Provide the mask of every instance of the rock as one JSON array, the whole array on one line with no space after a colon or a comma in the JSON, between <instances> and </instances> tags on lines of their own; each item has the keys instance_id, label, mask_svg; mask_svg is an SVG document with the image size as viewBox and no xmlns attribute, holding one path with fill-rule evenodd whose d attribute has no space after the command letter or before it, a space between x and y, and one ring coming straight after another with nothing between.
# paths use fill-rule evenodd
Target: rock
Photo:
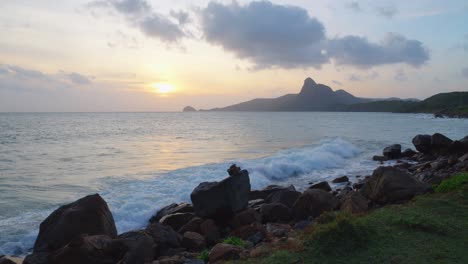
<instances>
[{"instance_id":1,"label":"rock","mask_svg":"<svg viewBox=\"0 0 468 264\"><path fill-rule=\"evenodd\" d=\"M203 221L205 221L201 218L195 217L192 219L178 230L178 233L182 234L188 231L200 233L200 226Z\"/></svg>"},{"instance_id":2,"label":"rock","mask_svg":"<svg viewBox=\"0 0 468 264\"><path fill-rule=\"evenodd\" d=\"M131 231L122 234L118 236L118 240L121 244L125 246L126 252L119 264L128 264L147 263L153 260L155 255L155 244L152 237L144 231Z\"/></svg>"},{"instance_id":3,"label":"rock","mask_svg":"<svg viewBox=\"0 0 468 264\"><path fill-rule=\"evenodd\" d=\"M334 183L340 183L349 182L349 178L346 176L343 176L336 178L331 182Z\"/></svg>"},{"instance_id":4,"label":"rock","mask_svg":"<svg viewBox=\"0 0 468 264\"><path fill-rule=\"evenodd\" d=\"M48 252L56 250L64 246L71 241L85 234L90 235L107 235L111 237L117 237L117 232L113 217L105 201L97 194L87 196L69 204L61 206L46 218L40 225L39 234L34 245L33 252Z\"/></svg>"},{"instance_id":5,"label":"rock","mask_svg":"<svg viewBox=\"0 0 468 264\"><path fill-rule=\"evenodd\" d=\"M265 203L265 200L263 199L256 199L254 200L249 200L248 205L249 208L255 208L253 209L259 208L259 206Z\"/></svg>"},{"instance_id":6,"label":"rock","mask_svg":"<svg viewBox=\"0 0 468 264\"><path fill-rule=\"evenodd\" d=\"M288 190L282 190L275 192L271 194L266 198L266 202L269 203L280 203L288 207L292 207L301 194L300 192L294 190L290 190L286 189Z\"/></svg>"},{"instance_id":7,"label":"rock","mask_svg":"<svg viewBox=\"0 0 468 264\"><path fill-rule=\"evenodd\" d=\"M183 235L182 242L182 246L188 249L188 250L197 251L203 250L206 246L206 243L204 237L198 233L194 232L185 232Z\"/></svg>"},{"instance_id":8,"label":"rock","mask_svg":"<svg viewBox=\"0 0 468 264\"><path fill-rule=\"evenodd\" d=\"M458 157L458 161L463 163L467 161L468 161L468 153L466 153L466 154L462 156L459 158Z\"/></svg>"},{"instance_id":9,"label":"rock","mask_svg":"<svg viewBox=\"0 0 468 264\"><path fill-rule=\"evenodd\" d=\"M349 192L344 198L340 208L342 211L347 212L353 214L357 214L365 212L368 210L368 203L366 199L358 192Z\"/></svg>"},{"instance_id":10,"label":"rock","mask_svg":"<svg viewBox=\"0 0 468 264\"><path fill-rule=\"evenodd\" d=\"M296 191L295 187L292 185L286 187L275 185L270 185L261 190L254 190L249 193L249 200L265 199L270 195L273 193L284 190L287 190Z\"/></svg>"},{"instance_id":11,"label":"rock","mask_svg":"<svg viewBox=\"0 0 468 264\"><path fill-rule=\"evenodd\" d=\"M236 213L245 209L248 204L250 188L250 181L248 172L246 170L242 170L236 175L231 176L219 182L206 182L202 183L195 188L191 194L191 199L197 216L218 219L227 219Z\"/></svg>"},{"instance_id":12,"label":"rock","mask_svg":"<svg viewBox=\"0 0 468 264\"><path fill-rule=\"evenodd\" d=\"M337 205L337 201L335 197L329 193L325 191L318 189L310 189L306 190L296 202L293 207L293 211L294 215L297 219L305 219L310 216L314 217L318 217L322 213L326 211L330 211L334 209Z\"/></svg>"},{"instance_id":13,"label":"rock","mask_svg":"<svg viewBox=\"0 0 468 264\"><path fill-rule=\"evenodd\" d=\"M272 223L268 223L266 226L266 228L267 232L276 237L287 237L288 235L292 230L291 226L287 224Z\"/></svg>"},{"instance_id":14,"label":"rock","mask_svg":"<svg viewBox=\"0 0 468 264\"><path fill-rule=\"evenodd\" d=\"M166 215L178 213L194 213L193 205L185 203L181 203L179 204L173 203L159 210L156 214L151 217L149 221L150 223L157 222Z\"/></svg>"},{"instance_id":15,"label":"rock","mask_svg":"<svg viewBox=\"0 0 468 264\"><path fill-rule=\"evenodd\" d=\"M432 150L439 151L437 152L443 151L447 151L451 145L453 141L444 135L439 133L436 133L432 135L431 140L431 146Z\"/></svg>"},{"instance_id":16,"label":"rock","mask_svg":"<svg viewBox=\"0 0 468 264\"><path fill-rule=\"evenodd\" d=\"M416 149L417 150L422 153L429 153L431 150L431 136L429 135L416 135L412 140L412 142Z\"/></svg>"},{"instance_id":17,"label":"rock","mask_svg":"<svg viewBox=\"0 0 468 264\"><path fill-rule=\"evenodd\" d=\"M235 229L242 226L249 225L255 222L261 222L261 214L254 209L250 208L247 209L238 213L229 221L229 225L234 229Z\"/></svg>"},{"instance_id":18,"label":"rock","mask_svg":"<svg viewBox=\"0 0 468 264\"><path fill-rule=\"evenodd\" d=\"M217 242L220 239L221 235L220 229L212 219L207 219L200 224L200 229L201 233L205 238L208 244L213 244Z\"/></svg>"},{"instance_id":19,"label":"rock","mask_svg":"<svg viewBox=\"0 0 468 264\"><path fill-rule=\"evenodd\" d=\"M176 255L172 256L165 256L158 258L157 263L158 264L184 264L185 260L186 259L182 256Z\"/></svg>"},{"instance_id":20,"label":"rock","mask_svg":"<svg viewBox=\"0 0 468 264\"><path fill-rule=\"evenodd\" d=\"M256 244L264 240L266 236L266 231L262 224L257 223L253 223L253 224L247 226L243 226L236 229L231 232L230 235L233 236L238 237L244 240L250 241L254 244Z\"/></svg>"},{"instance_id":21,"label":"rock","mask_svg":"<svg viewBox=\"0 0 468 264\"><path fill-rule=\"evenodd\" d=\"M50 264L49 257L49 253L47 252L40 252L38 253L34 253L26 256L23 262L23 264Z\"/></svg>"},{"instance_id":22,"label":"rock","mask_svg":"<svg viewBox=\"0 0 468 264\"><path fill-rule=\"evenodd\" d=\"M389 160L385 157L383 156L374 155L372 158L372 160L382 162Z\"/></svg>"},{"instance_id":23,"label":"rock","mask_svg":"<svg viewBox=\"0 0 468 264\"><path fill-rule=\"evenodd\" d=\"M442 160L438 160L430 163L430 165L431 169L435 170L439 170L447 166L448 164L448 159L440 159Z\"/></svg>"},{"instance_id":24,"label":"rock","mask_svg":"<svg viewBox=\"0 0 468 264\"><path fill-rule=\"evenodd\" d=\"M157 222L156 222L149 225L145 230L148 235L151 236L155 244L156 248L157 255L159 255L171 248L179 248L181 243L181 236L170 227Z\"/></svg>"},{"instance_id":25,"label":"rock","mask_svg":"<svg viewBox=\"0 0 468 264\"><path fill-rule=\"evenodd\" d=\"M59 264L63 263L72 264L80 264L84 263L97 264L105 264L116 263L123 258L126 251L127 250L123 244L105 235L96 235L92 236L84 236L75 239L62 248L50 254L47 263L54 264Z\"/></svg>"},{"instance_id":26,"label":"rock","mask_svg":"<svg viewBox=\"0 0 468 264\"><path fill-rule=\"evenodd\" d=\"M190 259L186 260L183 264L205 264L205 262L203 260L199 259Z\"/></svg>"},{"instance_id":27,"label":"rock","mask_svg":"<svg viewBox=\"0 0 468 264\"><path fill-rule=\"evenodd\" d=\"M180 228L186 224L196 216L192 213L174 213L176 214L171 214L167 215L160 219L160 223L170 226L175 230L179 230Z\"/></svg>"},{"instance_id":28,"label":"rock","mask_svg":"<svg viewBox=\"0 0 468 264\"><path fill-rule=\"evenodd\" d=\"M236 260L240 258L240 253L244 250L240 247L228 244L220 243L214 246L211 250L209 254L209 263L221 263L228 260Z\"/></svg>"},{"instance_id":29,"label":"rock","mask_svg":"<svg viewBox=\"0 0 468 264\"><path fill-rule=\"evenodd\" d=\"M323 190L327 192L330 192L332 190L330 186L327 181L323 181L321 182L320 182L309 187L309 189L318 189Z\"/></svg>"},{"instance_id":30,"label":"rock","mask_svg":"<svg viewBox=\"0 0 468 264\"><path fill-rule=\"evenodd\" d=\"M407 158L411 158L412 157L416 154L418 153L413 150L409 148L407 149L406 149L401 153L401 157Z\"/></svg>"},{"instance_id":31,"label":"rock","mask_svg":"<svg viewBox=\"0 0 468 264\"><path fill-rule=\"evenodd\" d=\"M394 144L384 148L383 152L383 156L387 158L388 159L397 159L401 157L401 145L399 144Z\"/></svg>"},{"instance_id":32,"label":"rock","mask_svg":"<svg viewBox=\"0 0 468 264\"><path fill-rule=\"evenodd\" d=\"M269 204L266 204L262 205L260 209L260 213L262 217L262 221L265 223L272 222L286 222L290 220L291 220L291 209L280 203L273 203Z\"/></svg>"},{"instance_id":33,"label":"rock","mask_svg":"<svg viewBox=\"0 0 468 264\"><path fill-rule=\"evenodd\" d=\"M187 106L183 108L183 112L193 112L198 111L193 107L191 106Z\"/></svg>"},{"instance_id":34,"label":"rock","mask_svg":"<svg viewBox=\"0 0 468 264\"><path fill-rule=\"evenodd\" d=\"M409 174L399 169L392 167L380 167L374 171L372 177L370 177L360 191L363 196L379 204L393 203L408 200L416 195L425 193L431 190L430 186L418 180Z\"/></svg>"},{"instance_id":35,"label":"rock","mask_svg":"<svg viewBox=\"0 0 468 264\"><path fill-rule=\"evenodd\" d=\"M0 264L15 264L15 262L14 262L5 256L0 256Z\"/></svg>"}]
</instances>

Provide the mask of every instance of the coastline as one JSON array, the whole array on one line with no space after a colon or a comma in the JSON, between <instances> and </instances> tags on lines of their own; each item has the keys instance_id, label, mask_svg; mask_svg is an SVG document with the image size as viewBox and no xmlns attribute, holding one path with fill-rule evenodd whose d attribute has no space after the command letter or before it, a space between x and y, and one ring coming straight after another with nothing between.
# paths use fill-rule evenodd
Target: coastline
<instances>
[{"instance_id":1,"label":"coastline","mask_svg":"<svg viewBox=\"0 0 468 264\"><path fill-rule=\"evenodd\" d=\"M269 186L261 190L251 190L248 172L234 165L228 170L229 176L220 182L202 183L191 194L193 204L182 203L167 205L151 218L146 229L132 231L117 235L111 214L104 200L98 195L83 198L71 204L76 208L91 206L82 199L92 199L104 215L88 215L95 224L104 228L95 232L78 238L78 246L71 246L70 237L51 251L50 246L37 246L38 242L48 244L52 239L43 233L53 234L58 226L64 225L70 228L69 224L60 217L47 221L52 231L42 226L32 255L29 255L24 263L45 263L43 258L66 258L78 253L83 257L89 257L89 246L106 241L126 245L127 253L122 258L139 248L128 241L146 241L147 245L156 244L159 249L152 253L145 252L144 256L155 260L178 259L175 263L186 263L186 259L195 261L204 249L214 246L207 257L215 259L225 257L224 252L235 259L252 257L251 253L259 245L275 243L278 239L293 238L291 234L313 224L315 218L324 212L337 210L355 214L361 214L392 203L406 201L419 194L425 193L431 190L431 186L457 173L468 169L468 137L458 140L451 140L438 133L431 135L418 135L412 140L418 152L411 150L401 150L401 146L397 144L385 148L381 156L375 156L374 160L381 163L390 160L394 160L396 165L377 168L372 175L360 177L359 182L351 183L346 175L331 181L341 187L332 190L327 182L314 183L303 193L299 192L292 186ZM392 184L402 188L396 196L376 183L376 178L387 178ZM236 237L248 244L248 250L237 246L227 246L223 242L231 237ZM65 205L55 211L52 215L59 215L65 213L69 205ZM162 240L159 236L161 232L169 233L172 241ZM80 224L74 223L74 227L82 233ZM108 219L104 225L102 219Z\"/></svg>"}]
</instances>

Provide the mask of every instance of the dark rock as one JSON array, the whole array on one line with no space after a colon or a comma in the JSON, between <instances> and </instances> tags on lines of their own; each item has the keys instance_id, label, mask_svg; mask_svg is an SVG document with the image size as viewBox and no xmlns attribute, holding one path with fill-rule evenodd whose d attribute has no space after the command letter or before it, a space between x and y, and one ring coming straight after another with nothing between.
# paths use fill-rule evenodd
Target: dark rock
<instances>
[{"instance_id":1,"label":"dark rock","mask_svg":"<svg viewBox=\"0 0 468 264\"><path fill-rule=\"evenodd\" d=\"M183 108L183 112L196 112L197 111L194 107L190 106L187 106Z\"/></svg>"},{"instance_id":2,"label":"dark rock","mask_svg":"<svg viewBox=\"0 0 468 264\"><path fill-rule=\"evenodd\" d=\"M117 232L113 217L105 201L97 194L87 196L69 204L60 207L51 214L41 223L39 233L34 246L33 252L48 252L56 250L64 246L71 241L85 234L90 235L107 235L111 237L117 237Z\"/></svg>"},{"instance_id":3,"label":"dark rock","mask_svg":"<svg viewBox=\"0 0 468 264\"><path fill-rule=\"evenodd\" d=\"M248 172L246 170L242 170L239 174L226 178L220 182L206 182L202 183L195 188L191 194L191 199L194 206L195 212L197 216L219 219L227 219L236 213L245 209L248 204L250 188L250 181Z\"/></svg>"},{"instance_id":4,"label":"dark rock","mask_svg":"<svg viewBox=\"0 0 468 264\"><path fill-rule=\"evenodd\" d=\"M156 248L157 255L161 255L166 251L171 248L179 248L181 243L181 236L170 227L157 222L156 222L149 225L145 230L148 235L151 236L155 244Z\"/></svg>"},{"instance_id":5,"label":"dark rock","mask_svg":"<svg viewBox=\"0 0 468 264\"><path fill-rule=\"evenodd\" d=\"M249 200L265 199L270 195L273 193L284 190L287 190L296 191L295 187L292 185L286 187L275 185L270 185L261 190L254 190L249 193Z\"/></svg>"},{"instance_id":6,"label":"dark rock","mask_svg":"<svg viewBox=\"0 0 468 264\"><path fill-rule=\"evenodd\" d=\"M263 199L256 199L254 200L249 200L248 205L249 208L253 208L255 209L259 207L261 205L265 203L265 200Z\"/></svg>"},{"instance_id":7,"label":"dark rock","mask_svg":"<svg viewBox=\"0 0 468 264\"><path fill-rule=\"evenodd\" d=\"M15 264L15 262L14 262L5 256L0 256L0 264Z\"/></svg>"},{"instance_id":8,"label":"dark rock","mask_svg":"<svg viewBox=\"0 0 468 264\"><path fill-rule=\"evenodd\" d=\"M302 220L297 222L294 224L294 229L303 230L310 226L312 223L312 221L306 220Z\"/></svg>"},{"instance_id":9,"label":"dark rock","mask_svg":"<svg viewBox=\"0 0 468 264\"><path fill-rule=\"evenodd\" d=\"M197 251L203 250L206 246L206 243L204 237L198 233L194 232L185 232L183 235L182 242L182 246L188 249L188 250Z\"/></svg>"},{"instance_id":10,"label":"dark rock","mask_svg":"<svg viewBox=\"0 0 468 264\"><path fill-rule=\"evenodd\" d=\"M196 217L192 219L187 223L181 227L178 231L178 233L182 234L188 231L200 233L200 226L201 224L204 220L201 218Z\"/></svg>"},{"instance_id":11,"label":"dark rock","mask_svg":"<svg viewBox=\"0 0 468 264\"><path fill-rule=\"evenodd\" d=\"M451 145L453 141L444 135L439 133L436 133L432 135L431 140L431 148L436 151L447 151Z\"/></svg>"},{"instance_id":12,"label":"dark rock","mask_svg":"<svg viewBox=\"0 0 468 264\"><path fill-rule=\"evenodd\" d=\"M175 230L179 230L182 226L186 224L196 216L192 213L174 213L176 214L171 214L167 215L160 219L160 223L167 225L171 227Z\"/></svg>"},{"instance_id":13,"label":"dark rock","mask_svg":"<svg viewBox=\"0 0 468 264\"><path fill-rule=\"evenodd\" d=\"M178 204L174 203L160 209L154 216L153 215L149 221L150 223L157 222L166 215L178 213L194 213L193 205L185 203L182 203Z\"/></svg>"},{"instance_id":14,"label":"dark rock","mask_svg":"<svg viewBox=\"0 0 468 264\"><path fill-rule=\"evenodd\" d=\"M393 144L393 145L385 147L383 151L383 156L387 158L388 159L397 159L401 157L401 145L399 144Z\"/></svg>"},{"instance_id":15,"label":"dark rock","mask_svg":"<svg viewBox=\"0 0 468 264\"><path fill-rule=\"evenodd\" d=\"M356 214L366 212L368 209L368 203L366 199L358 192L349 192L344 198L340 209L345 212L351 213L352 214Z\"/></svg>"},{"instance_id":16,"label":"dark rock","mask_svg":"<svg viewBox=\"0 0 468 264\"><path fill-rule=\"evenodd\" d=\"M334 183L340 183L349 182L349 178L346 176L343 176L336 178L331 182Z\"/></svg>"},{"instance_id":17,"label":"dark rock","mask_svg":"<svg viewBox=\"0 0 468 264\"><path fill-rule=\"evenodd\" d=\"M466 154L462 156L459 158L458 157L458 161L463 163L464 162L468 161L468 153L466 153Z\"/></svg>"},{"instance_id":18,"label":"dark rock","mask_svg":"<svg viewBox=\"0 0 468 264\"><path fill-rule=\"evenodd\" d=\"M151 262L154 258L155 250L156 246L154 242L152 237L144 231L131 231L119 235L117 241L125 246L126 252L123 258L118 264L131 264L146 263Z\"/></svg>"},{"instance_id":19,"label":"dark rock","mask_svg":"<svg viewBox=\"0 0 468 264\"><path fill-rule=\"evenodd\" d=\"M205 264L205 262L203 260L199 259L187 259L189 260L184 260L186 261L182 264Z\"/></svg>"},{"instance_id":20,"label":"dark rock","mask_svg":"<svg viewBox=\"0 0 468 264\"><path fill-rule=\"evenodd\" d=\"M240 258L240 253L244 250L240 247L228 244L219 243L214 246L211 250L209 254L209 263L220 263L229 260L236 260Z\"/></svg>"},{"instance_id":21,"label":"dark rock","mask_svg":"<svg viewBox=\"0 0 468 264\"><path fill-rule=\"evenodd\" d=\"M430 165L431 169L435 170L439 170L447 166L448 164L448 159L440 159L442 160L438 160L430 163Z\"/></svg>"},{"instance_id":22,"label":"dark rock","mask_svg":"<svg viewBox=\"0 0 468 264\"><path fill-rule=\"evenodd\" d=\"M332 190L330 186L327 181L323 181L321 182L320 182L309 187L309 189L318 189L323 190L327 192L330 192Z\"/></svg>"},{"instance_id":23,"label":"dark rock","mask_svg":"<svg viewBox=\"0 0 468 264\"><path fill-rule=\"evenodd\" d=\"M326 211L332 211L336 207L337 203L336 198L328 192L318 189L309 189L302 194L293 206L293 210L294 214L297 219L305 219L310 216L315 217Z\"/></svg>"},{"instance_id":24,"label":"dark rock","mask_svg":"<svg viewBox=\"0 0 468 264\"><path fill-rule=\"evenodd\" d=\"M292 207L301 194L300 192L293 190L280 190L282 191L275 192L271 194L266 198L266 202L269 203L280 203L288 207Z\"/></svg>"},{"instance_id":25,"label":"dark rock","mask_svg":"<svg viewBox=\"0 0 468 264\"><path fill-rule=\"evenodd\" d=\"M272 222L286 222L290 220L291 220L291 209L284 205L280 203L272 203L270 204L266 204L262 205L260 209L260 213L262 217L262 221L265 223Z\"/></svg>"},{"instance_id":26,"label":"dark rock","mask_svg":"<svg viewBox=\"0 0 468 264\"><path fill-rule=\"evenodd\" d=\"M372 157L372 160L382 162L389 160L386 158L387 157L381 156L376 155Z\"/></svg>"},{"instance_id":27,"label":"dark rock","mask_svg":"<svg viewBox=\"0 0 468 264\"><path fill-rule=\"evenodd\" d=\"M417 150L422 153L427 153L431 151L431 136L429 135L416 135L412 140L412 142L416 149Z\"/></svg>"},{"instance_id":28,"label":"dark rock","mask_svg":"<svg viewBox=\"0 0 468 264\"><path fill-rule=\"evenodd\" d=\"M353 186L352 184L353 190L358 190L362 188L363 187L365 182L364 181L360 181L362 182L354 183Z\"/></svg>"},{"instance_id":29,"label":"dark rock","mask_svg":"<svg viewBox=\"0 0 468 264\"><path fill-rule=\"evenodd\" d=\"M430 186L420 181L406 172L393 167L380 167L374 171L372 177L370 177L360 191L363 196L379 204L393 203L408 200L417 195L430 191Z\"/></svg>"},{"instance_id":30,"label":"dark rock","mask_svg":"<svg viewBox=\"0 0 468 264\"><path fill-rule=\"evenodd\" d=\"M25 258L23 261L23 264L50 264L49 255L49 253L47 252L41 252L37 253L34 253L27 256Z\"/></svg>"},{"instance_id":31,"label":"dark rock","mask_svg":"<svg viewBox=\"0 0 468 264\"><path fill-rule=\"evenodd\" d=\"M401 153L401 157L407 158L411 158L412 157L416 154L418 153L413 150L409 148L407 149L406 149Z\"/></svg>"},{"instance_id":32,"label":"dark rock","mask_svg":"<svg viewBox=\"0 0 468 264\"><path fill-rule=\"evenodd\" d=\"M266 226L266 229L268 233L276 237L287 237L288 235L292 230L291 226L287 224L272 223L268 223Z\"/></svg>"},{"instance_id":33,"label":"dark rock","mask_svg":"<svg viewBox=\"0 0 468 264\"><path fill-rule=\"evenodd\" d=\"M255 210L251 208L250 208L238 213L229 221L229 225L234 229L235 229L242 226L249 225L255 222L261 222L261 217L260 213Z\"/></svg>"},{"instance_id":34,"label":"dark rock","mask_svg":"<svg viewBox=\"0 0 468 264\"><path fill-rule=\"evenodd\" d=\"M213 244L217 242L221 237L221 234L220 229L212 219L207 219L200 224L200 229L201 233L205 238L208 244Z\"/></svg>"},{"instance_id":35,"label":"dark rock","mask_svg":"<svg viewBox=\"0 0 468 264\"><path fill-rule=\"evenodd\" d=\"M244 240L246 240L250 241L255 244L259 243L258 238L262 241L266 236L266 231L263 225L262 225L258 223L253 223L253 224L245 226L240 227L232 231L230 234L232 236L238 237Z\"/></svg>"}]
</instances>

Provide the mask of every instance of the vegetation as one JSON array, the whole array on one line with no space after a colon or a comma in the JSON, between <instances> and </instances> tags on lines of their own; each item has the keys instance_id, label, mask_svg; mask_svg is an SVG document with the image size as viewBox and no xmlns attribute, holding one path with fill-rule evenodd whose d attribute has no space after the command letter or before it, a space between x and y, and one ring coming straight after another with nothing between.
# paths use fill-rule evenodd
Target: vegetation
<instances>
[{"instance_id":1,"label":"vegetation","mask_svg":"<svg viewBox=\"0 0 468 264\"><path fill-rule=\"evenodd\" d=\"M360 217L339 213L325 215L319 218L317 224L313 226L301 236L305 246L299 251L275 251L272 255L262 258L249 260L243 263L283 264L288 263L468 263L468 254L466 254L466 245L468 245L468 186L465 173L442 182L436 189L436 193L420 196L407 204L386 206Z\"/></svg>"},{"instance_id":2,"label":"vegetation","mask_svg":"<svg viewBox=\"0 0 468 264\"><path fill-rule=\"evenodd\" d=\"M209 260L209 252L211 252L207 249L206 249L202 251L201 251L197 257L198 259L203 260L206 264Z\"/></svg>"},{"instance_id":3,"label":"vegetation","mask_svg":"<svg viewBox=\"0 0 468 264\"><path fill-rule=\"evenodd\" d=\"M438 185L434 188L435 192L441 193L445 193L449 192L454 191L461 188L466 184L468 183L468 173L462 173L451 177L450 178L445 180Z\"/></svg>"},{"instance_id":4,"label":"vegetation","mask_svg":"<svg viewBox=\"0 0 468 264\"><path fill-rule=\"evenodd\" d=\"M233 246L245 247L245 241L237 237L231 236L223 240L223 243L228 244L235 245Z\"/></svg>"}]
</instances>

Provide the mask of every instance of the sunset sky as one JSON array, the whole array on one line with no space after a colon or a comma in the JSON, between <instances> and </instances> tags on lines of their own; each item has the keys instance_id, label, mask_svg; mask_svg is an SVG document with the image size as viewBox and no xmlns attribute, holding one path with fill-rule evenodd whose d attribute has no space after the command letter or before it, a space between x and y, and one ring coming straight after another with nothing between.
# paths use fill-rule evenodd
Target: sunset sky
<instances>
[{"instance_id":1,"label":"sunset sky","mask_svg":"<svg viewBox=\"0 0 468 264\"><path fill-rule=\"evenodd\" d=\"M140 0L0 0L0 111L180 111L185 105L191 105L198 109L222 106L258 97L275 97L288 93L297 93L306 77L310 76L317 82L327 84L335 90L344 89L359 97L411 97L423 99L435 93L453 91L468 91L468 3L462 0L362 1L274 0L270 1Z\"/></svg>"}]
</instances>

